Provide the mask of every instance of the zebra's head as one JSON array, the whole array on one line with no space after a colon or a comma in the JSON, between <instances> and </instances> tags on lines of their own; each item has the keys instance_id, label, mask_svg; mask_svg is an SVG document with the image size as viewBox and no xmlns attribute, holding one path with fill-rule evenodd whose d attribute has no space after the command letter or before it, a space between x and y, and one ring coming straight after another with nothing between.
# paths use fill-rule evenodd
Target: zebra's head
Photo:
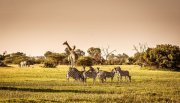
<instances>
[{"instance_id":1,"label":"zebra's head","mask_svg":"<svg viewBox=\"0 0 180 103\"><path fill-rule=\"evenodd\" d=\"M114 69L112 69L111 71L112 73L116 73L118 72Z\"/></svg>"},{"instance_id":2,"label":"zebra's head","mask_svg":"<svg viewBox=\"0 0 180 103\"><path fill-rule=\"evenodd\" d=\"M114 68L116 72L121 71L121 68L119 66Z\"/></svg>"}]
</instances>

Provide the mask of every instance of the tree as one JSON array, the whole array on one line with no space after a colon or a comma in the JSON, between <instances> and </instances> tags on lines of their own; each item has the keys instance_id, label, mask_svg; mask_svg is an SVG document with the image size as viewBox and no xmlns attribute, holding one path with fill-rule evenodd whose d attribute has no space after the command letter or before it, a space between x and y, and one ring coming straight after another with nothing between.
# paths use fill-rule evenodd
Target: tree
<instances>
[{"instance_id":1,"label":"tree","mask_svg":"<svg viewBox=\"0 0 180 103\"><path fill-rule=\"evenodd\" d=\"M129 57L128 60L129 61L128 64L130 64L130 65L134 63L135 61L133 57Z\"/></svg>"},{"instance_id":2,"label":"tree","mask_svg":"<svg viewBox=\"0 0 180 103\"><path fill-rule=\"evenodd\" d=\"M159 68L166 68L179 69L178 67L180 64L180 50L179 46L172 45L168 44L160 44L162 45L158 45L154 48L148 48L145 52L143 56L143 58L147 64L151 66L155 66Z\"/></svg>"},{"instance_id":3,"label":"tree","mask_svg":"<svg viewBox=\"0 0 180 103\"><path fill-rule=\"evenodd\" d=\"M102 63L101 50L100 48L96 48L92 47L87 50L87 51L90 57L92 57L95 64L101 64Z\"/></svg>"},{"instance_id":4,"label":"tree","mask_svg":"<svg viewBox=\"0 0 180 103\"><path fill-rule=\"evenodd\" d=\"M79 49L76 49L75 51L79 58L80 57L85 55L85 52Z\"/></svg>"},{"instance_id":5,"label":"tree","mask_svg":"<svg viewBox=\"0 0 180 103\"><path fill-rule=\"evenodd\" d=\"M148 43L139 43L139 45L137 46L133 45L133 49L134 47L133 51L134 50L138 53L142 53L146 51L148 47L147 44Z\"/></svg>"},{"instance_id":6,"label":"tree","mask_svg":"<svg viewBox=\"0 0 180 103\"><path fill-rule=\"evenodd\" d=\"M51 51L47 51L44 55L46 58L50 57L53 53Z\"/></svg>"},{"instance_id":7,"label":"tree","mask_svg":"<svg viewBox=\"0 0 180 103\"><path fill-rule=\"evenodd\" d=\"M67 64L68 63L68 59L66 62L67 55L64 53L60 53L58 56L58 60L59 64Z\"/></svg>"},{"instance_id":8,"label":"tree","mask_svg":"<svg viewBox=\"0 0 180 103\"><path fill-rule=\"evenodd\" d=\"M43 56L38 56L33 58L35 58L35 64L43 64L45 60L45 57Z\"/></svg>"},{"instance_id":9,"label":"tree","mask_svg":"<svg viewBox=\"0 0 180 103\"><path fill-rule=\"evenodd\" d=\"M127 54L123 53L124 54L119 54L116 56L118 60L118 64L122 65L123 64L128 64L129 62L129 56Z\"/></svg>"},{"instance_id":10,"label":"tree","mask_svg":"<svg viewBox=\"0 0 180 103\"><path fill-rule=\"evenodd\" d=\"M51 58L49 58L45 60L44 63L44 67L47 68L55 68L58 64Z\"/></svg>"},{"instance_id":11,"label":"tree","mask_svg":"<svg viewBox=\"0 0 180 103\"><path fill-rule=\"evenodd\" d=\"M103 48L101 49L103 53L103 57L104 55L106 62L108 58L113 52L117 51L115 50L109 51L110 47L108 46L107 48Z\"/></svg>"},{"instance_id":12,"label":"tree","mask_svg":"<svg viewBox=\"0 0 180 103\"><path fill-rule=\"evenodd\" d=\"M144 59L143 56L148 47L146 43L139 43L139 45L137 46L133 45L134 50L133 48L134 51L135 49L136 53L134 55L134 60L136 61L135 64L137 64L141 66L142 67L146 64Z\"/></svg>"},{"instance_id":13,"label":"tree","mask_svg":"<svg viewBox=\"0 0 180 103\"><path fill-rule=\"evenodd\" d=\"M6 51L1 55L0 53L0 67L6 67L7 66L4 62L5 57L6 55Z\"/></svg>"},{"instance_id":14,"label":"tree","mask_svg":"<svg viewBox=\"0 0 180 103\"><path fill-rule=\"evenodd\" d=\"M63 60L68 56L64 53L54 53L50 51L48 51L44 54L45 58L46 58L44 63L45 67L49 67L52 66L53 67L58 65L59 64L63 64Z\"/></svg>"},{"instance_id":15,"label":"tree","mask_svg":"<svg viewBox=\"0 0 180 103\"><path fill-rule=\"evenodd\" d=\"M109 54L106 61L106 64L110 65L114 65L115 63L116 60L117 62L117 59L115 55L116 54Z\"/></svg>"},{"instance_id":16,"label":"tree","mask_svg":"<svg viewBox=\"0 0 180 103\"><path fill-rule=\"evenodd\" d=\"M77 63L77 65L84 66L84 67L87 66L92 66L93 64L93 59L91 57L87 56L80 56L82 57L78 58Z\"/></svg>"},{"instance_id":17,"label":"tree","mask_svg":"<svg viewBox=\"0 0 180 103\"><path fill-rule=\"evenodd\" d=\"M4 62L7 64L18 64L22 61L26 61L31 57L26 56L26 54L21 52L17 52L15 53L7 54L5 57Z\"/></svg>"},{"instance_id":18,"label":"tree","mask_svg":"<svg viewBox=\"0 0 180 103\"><path fill-rule=\"evenodd\" d=\"M128 60L129 56L127 54L123 53L124 54L117 54L119 55L111 54L109 55L107 59L106 64L113 65L117 65L128 64L129 62L129 58Z\"/></svg>"}]
</instances>

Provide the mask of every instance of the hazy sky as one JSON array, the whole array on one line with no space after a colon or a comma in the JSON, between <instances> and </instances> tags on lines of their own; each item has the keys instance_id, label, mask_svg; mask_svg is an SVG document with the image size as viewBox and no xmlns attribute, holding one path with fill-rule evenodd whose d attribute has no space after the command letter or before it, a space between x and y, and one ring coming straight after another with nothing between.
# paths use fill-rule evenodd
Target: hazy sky
<instances>
[{"instance_id":1,"label":"hazy sky","mask_svg":"<svg viewBox=\"0 0 180 103\"><path fill-rule=\"evenodd\" d=\"M90 47L101 47L99 48L107 47L109 44L111 50L117 49L117 53L122 53L124 52L130 55L132 55L135 51L132 50L134 45L138 45L138 43L147 43L150 47L154 47L157 44L168 43L180 46L180 0L0 0L0 53L6 50L9 53L20 51L32 56L42 55L48 50L56 52L63 52L66 47L61 44L66 40L72 45L76 45L76 47L85 51Z\"/></svg>"}]
</instances>

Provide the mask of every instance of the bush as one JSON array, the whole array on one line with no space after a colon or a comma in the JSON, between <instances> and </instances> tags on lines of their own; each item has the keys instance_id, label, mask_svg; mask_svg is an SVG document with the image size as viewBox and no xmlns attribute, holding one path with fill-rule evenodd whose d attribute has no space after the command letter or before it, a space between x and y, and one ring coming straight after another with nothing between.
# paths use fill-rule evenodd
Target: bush
<instances>
[{"instance_id":1,"label":"bush","mask_svg":"<svg viewBox=\"0 0 180 103\"><path fill-rule=\"evenodd\" d=\"M4 57L5 59L4 55L1 55L0 53L0 67L6 67L7 66L4 62Z\"/></svg>"},{"instance_id":2,"label":"bush","mask_svg":"<svg viewBox=\"0 0 180 103\"><path fill-rule=\"evenodd\" d=\"M0 61L0 67L7 67L7 65Z\"/></svg>"},{"instance_id":3,"label":"bush","mask_svg":"<svg viewBox=\"0 0 180 103\"><path fill-rule=\"evenodd\" d=\"M87 56L81 56L83 57L79 57L77 61L77 65L82 66L92 66L93 64L93 59L91 57Z\"/></svg>"},{"instance_id":4,"label":"bush","mask_svg":"<svg viewBox=\"0 0 180 103\"><path fill-rule=\"evenodd\" d=\"M177 69L179 69L178 66L179 64L180 66L180 48L178 46L167 44L163 44L161 45L157 45L156 48L148 48L143 55L143 59L146 61L144 62L151 66L155 66L159 68Z\"/></svg>"},{"instance_id":5,"label":"bush","mask_svg":"<svg viewBox=\"0 0 180 103\"><path fill-rule=\"evenodd\" d=\"M54 61L51 59L46 59L44 62L44 67L47 68L55 68L58 64Z\"/></svg>"},{"instance_id":6,"label":"bush","mask_svg":"<svg viewBox=\"0 0 180 103\"><path fill-rule=\"evenodd\" d=\"M22 61L25 61L29 59L28 55L27 57L25 53L19 52L15 52L17 53L12 53L4 56L4 63L9 64L18 64Z\"/></svg>"},{"instance_id":7,"label":"bush","mask_svg":"<svg viewBox=\"0 0 180 103\"><path fill-rule=\"evenodd\" d=\"M49 59L54 60L52 61L58 64L63 64L64 60L67 56L65 53L55 53L48 51L44 54L44 55L46 59Z\"/></svg>"},{"instance_id":8,"label":"bush","mask_svg":"<svg viewBox=\"0 0 180 103\"><path fill-rule=\"evenodd\" d=\"M45 60L45 58L43 57L37 57L39 58L35 59L34 63L35 61L35 64L43 64Z\"/></svg>"}]
</instances>

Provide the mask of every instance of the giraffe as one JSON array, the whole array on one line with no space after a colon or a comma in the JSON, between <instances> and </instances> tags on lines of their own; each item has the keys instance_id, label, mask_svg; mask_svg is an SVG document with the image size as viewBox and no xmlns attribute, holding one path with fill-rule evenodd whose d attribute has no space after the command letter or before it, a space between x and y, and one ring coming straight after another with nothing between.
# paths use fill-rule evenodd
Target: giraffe
<instances>
[{"instance_id":1,"label":"giraffe","mask_svg":"<svg viewBox=\"0 0 180 103\"><path fill-rule=\"evenodd\" d=\"M70 53L68 57L68 61L70 62L70 66L73 67L75 64L77 55L74 50L75 50L76 47L74 45L73 48L70 47L67 41L66 41L62 44L65 45L66 45Z\"/></svg>"}]
</instances>

